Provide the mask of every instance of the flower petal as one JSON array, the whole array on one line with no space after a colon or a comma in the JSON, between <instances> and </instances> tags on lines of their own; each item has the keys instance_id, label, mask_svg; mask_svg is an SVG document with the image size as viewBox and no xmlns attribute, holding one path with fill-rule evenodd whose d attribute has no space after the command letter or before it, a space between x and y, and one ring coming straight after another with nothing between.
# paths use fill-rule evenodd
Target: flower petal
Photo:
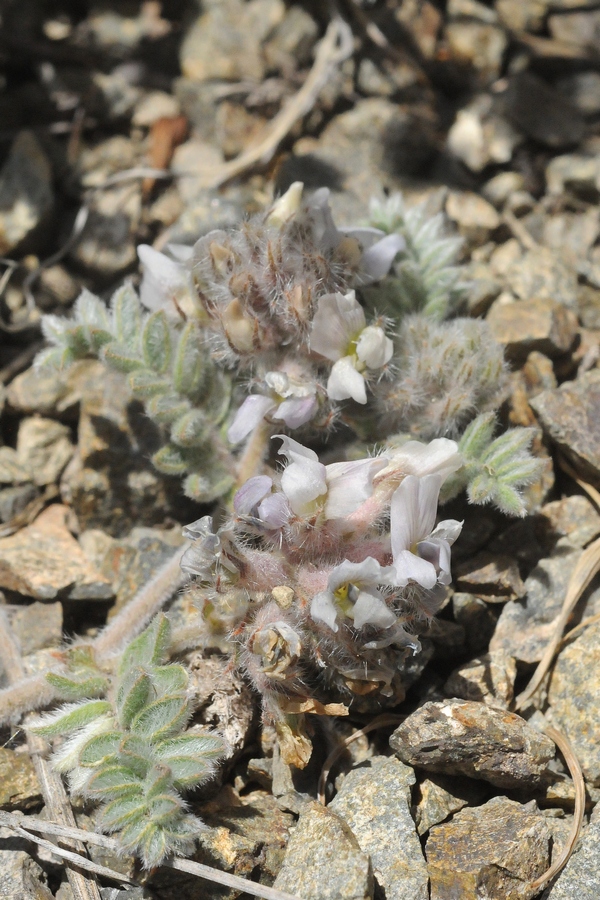
<instances>
[{"instance_id":1,"label":"flower petal","mask_svg":"<svg viewBox=\"0 0 600 900\"><path fill-rule=\"evenodd\" d=\"M380 280L388 273L397 253L404 249L406 245L404 238L397 234L391 234L384 237L364 252L361 261L361 282L365 284Z\"/></svg>"},{"instance_id":2,"label":"flower petal","mask_svg":"<svg viewBox=\"0 0 600 900\"><path fill-rule=\"evenodd\" d=\"M440 474L443 480L462 466L463 460L455 441L444 438L437 438L427 444L417 441L407 441L396 450L390 453L392 466L408 475L414 475L422 477L431 474Z\"/></svg>"},{"instance_id":3,"label":"flower petal","mask_svg":"<svg viewBox=\"0 0 600 900\"><path fill-rule=\"evenodd\" d=\"M358 357L369 369L376 369L382 367L389 361L393 354L393 342L385 334L382 328L378 326L368 326L361 333L357 342L356 351Z\"/></svg>"},{"instance_id":4,"label":"flower petal","mask_svg":"<svg viewBox=\"0 0 600 900\"><path fill-rule=\"evenodd\" d=\"M398 552L410 549L415 542L427 539L435 522L441 479L440 475L431 475L420 478L410 475L403 480L392 496L391 503L391 523L390 528L392 552L395 561Z\"/></svg>"},{"instance_id":5,"label":"flower petal","mask_svg":"<svg viewBox=\"0 0 600 900\"><path fill-rule=\"evenodd\" d=\"M270 398L259 394L255 394L247 397L239 408L227 433L228 440L233 444L237 444L250 434L254 429L262 420L266 414L277 407L277 403Z\"/></svg>"},{"instance_id":6,"label":"flower petal","mask_svg":"<svg viewBox=\"0 0 600 900\"><path fill-rule=\"evenodd\" d=\"M148 245L142 244L137 247L137 253L143 268L143 276L140 288L140 301L145 308L154 311L164 309L167 314L173 317L178 317L178 313L173 300L176 295L187 288L187 274L182 265Z\"/></svg>"},{"instance_id":7,"label":"flower petal","mask_svg":"<svg viewBox=\"0 0 600 900\"><path fill-rule=\"evenodd\" d=\"M316 414L318 403L316 396L311 397L293 398L284 400L272 414L273 420L281 420L290 428L297 428L309 421Z\"/></svg>"},{"instance_id":8,"label":"flower petal","mask_svg":"<svg viewBox=\"0 0 600 900\"><path fill-rule=\"evenodd\" d=\"M372 482L376 473L386 466L387 460L383 458L369 458L364 460L349 461L331 464L326 467L328 494L324 512L327 519L344 518L350 515L366 500L372 495L373 489Z\"/></svg>"},{"instance_id":9,"label":"flower petal","mask_svg":"<svg viewBox=\"0 0 600 900\"><path fill-rule=\"evenodd\" d=\"M375 591L361 590L355 603L353 609L353 620L355 628L361 628L367 625L372 625L379 628L388 628L395 624L396 617L392 610L387 607L383 598L379 592Z\"/></svg>"},{"instance_id":10,"label":"flower petal","mask_svg":"<svg viewBox=\"0 0 600 900\"><path fill-rule=\"evenodd\" d=\"M333 569L329 576L328 583L328 587L331 592L335 592L340 587L345 584L377 585L380 581L381 566L379 562L372 557L368 557L360 563L355 563L348 560L345 560Z\"/></svg>"},{"instance_id":11,"label":"flower petal","mask_svg":"<svg viewBox=\"0 0 600 900\"><path fill-rule=\"evenodd\" d=\"M394 560L394 567L396 571L396 582L397 586L402 587L406 586L409 582L415 582L428 589L432 589L437 584L437 573L435 567L430 563L407 550L402 550Z\"/></svg>"},{"instance_id":12,"label":"flower petal","mask_svg":"<svg viewBox=\"0 0 600 900\"><path fill-rule=\"evenodd\" d=\"M236 493L233 500L234 511L241 516L250 515L259 502L271 491L273 484L272 479L264 474L250 478Z\"/></svg>"},{"instance_id":13,"label":"flower petal","mask_svg":"<svg viewBox=\"0 0 600 900\"><path fill-rule=\"evenodd\" d=\"M282 474L281 479L281 487L293 512L297 515L302 516L308 515L314 512L312 505L317 498L325 495L327 491L326 474L325 466L320 463L315 453L287 436L277 435L283 442L282 447L279 452L287 457L289 463Z\"/></svg>"},{"instance_id":14,"label":"flower petal","mask_svg":"<svg viewBox=\"0 0 600 900\"><path fill-rule=\"evenodd\" d=\"M353 357L345 356L334 363L327 384L327 393L330 399L335 400L353 399L362 404L366 404L367 400L365 378L355 369Z\"/></svg>"},{"instance_id":15,"label":"flower petal","mask_svg":"<svg viewBox=\"0 0 600 900\"><path fill-rule=\"evenodd\" d=\"M336 633L340 629L336 621L337 617L337 612L334 601L333 594L329 591L324 591L316 594L312 599L310 611L311 618L315 621L319 621L323 622Z\"/></svg>"},{"instance_id":16,"label":"flower petal","mask_svg":"<svg viewBox=\"0 0 600 900\"><path fill-rule=\"evenodd\" d=\"M454 543L462 531L463 523L452 519L441 521L431 533L429 538L432 540L438 540L440 539L446 541L451 545Z\"/></svg>"},{"instance_id":17,"label":"flower petal","mask_svg":"<svg viewBox=\"0 0 600 900\"><path fill-rule=\"evenodd\" d=\"M345 295L338 293L324 295L319 298L316 311L311 325L310 346L311 350L332 361L336 361L346 354L350 343L364 328L366 324L364 310L356 299L354 290Z\"/></svg>"},{"instance_id":18,"label":"flower petal","mask_svg":"<svg viewBox=\"0 0 600 900\"><path fill-rule=\"evenodd\" d=\"M267 495L259 505L257 511L259 518L267 528L276 529L283 527L287 522L291 515L291 511L285 495L281 493L273 493Z\"/></svg>"}]
</instances>

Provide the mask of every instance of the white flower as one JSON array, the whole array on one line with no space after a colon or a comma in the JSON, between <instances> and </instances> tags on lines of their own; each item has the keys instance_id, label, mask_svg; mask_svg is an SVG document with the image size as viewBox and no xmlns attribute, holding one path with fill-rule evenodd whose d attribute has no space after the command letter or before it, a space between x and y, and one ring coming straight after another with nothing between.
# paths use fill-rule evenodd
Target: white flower
<instances>
[{"instance_id":1,"label":"white flower","mask_svg":"<svg viewBox=\"0 0 600 900\"><path fill-rule=\"evenodd\" d=\"M393 344L381 327L375 325L367 326L364 310L356 299L354 290L345 295L339 293L323 295L318 301L315 315L312 322L310 341L311 350L334 362L327 386L328 397L334 400L353 399L363 404L367 401L364 373L367 368L372 370L383 367L390 359L393 353Z\"/></svg>"},{"instance_id":2,"label":"white flower","mask_svg":"<svg viewBox=\"0 0 600 900\"><path fill-rule=\"evenodd\" d=\"M325 519L347 518L362 502L371 496L373 489L372 483L374 475L388 463L384 458L358 460L331 464L326 466L320 463L316 453L284 435L275 435L283 441L279 452L286 457L288 464L281 475L281 487L293 512L298 516L309 517L322 512Z\"/></svg>"},{"instance_id":3,"label":"white flower","mask_svg":"<svg viewBox=\"0 0 600 900\"><path fill-rule=\"evenodd\" d=\"M450 584L450 548L460 533L463 524L455 520L444 520L434 529L442 477L439 473L419 478L413 475L407 476L393 494L391 501L391 522L390 527L392 554L396 573L396 585L403 586L414 581L427 589L432 589L438 584Z\"/></svg>"},{"instance_id":4,"label":"white flower","mask_svg":"<svg viewBox=\"0 0 600 900\"><path fill-rule=\"evenodd\" d=\"M383 596L377 585L389 583L390 575L394 573L392 567L384 568L371 556L359 563L353 563L346 560L332 570L328 580L327 590L320 592L313 597L310 613L313 620L323 622L336 633L339 628L337 621L338 616L344 616L352 620L355 628L359 629L367 625L372 625L378 628L386 629L396 624L396 615L386 604Z\"/></svg>"},{"instance_id":5,"label":"white flower","mask_svg":"<svg viewBox=\"0 0 600 900\"><path fill-rule=\"evenodd\" d=\"M329 204L329 188L320 188L309 198L306 207L312 219L314 239L316 244L326 252L338 248L343 241L350 239L355 242L356 260L361 284L367 284L381 279L387 274L397 253L406 247L405 240L398 234L387 235L377 228L339 228L335 225Z\"/></svg>"},{"instance_id":6,"label":"white flower","mask_svg":"<svg viewBox=\"0 0 600 900\"><path fill-rule=\"evenodd\" d=\"M182 263L172 259L148 245L142 244L137 247L138 256L143 267L143 276L140 288L140 301L145 308L153 312L162 309L172 318L180 318L178 307L188 309L190 302L190 280L188 271ZM173 246L172 250L174 254L181 256L182 247Z\"/></svg>"},{"instance_id":7,"label":"white flower","mask_svg":"<svg viewBox=\"0 0 600 900\"><path fill-rule=\"evenodd\" d=\"M250 434L265 416L269 415L272 419L282 421L290 428L297 428L309 421L318 410L317 389L314 383L293 378L283 372L275 371L267 373L264 380L270 395L258 394L248 396L239 408L227 433L229 441L233 444L237 444Z\"/></svg>"},{"instance_id":8,"label":"white flower","mask_svg":"<svg viewBox=\"0 0 600 900\"><path fill-rule=\"evenodd\" d=\"M437 438L426 444L421 442L412 440L404 443L396 449L392 448L385 450L389 460L388 466L378 474L377 481L379 482L391 475L412 475L420 477L435 474L441 476L441 484L451 474L458 470L464 463L456 442L445 438Z\"/></svg>"}]
</instances>

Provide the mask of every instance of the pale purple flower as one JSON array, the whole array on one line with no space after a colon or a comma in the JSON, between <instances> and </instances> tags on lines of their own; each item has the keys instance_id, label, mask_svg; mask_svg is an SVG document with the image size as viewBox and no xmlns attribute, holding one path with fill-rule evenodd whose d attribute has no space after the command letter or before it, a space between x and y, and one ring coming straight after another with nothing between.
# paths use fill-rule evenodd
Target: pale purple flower
<instances>
[{"instance_id":1,"label":"pale purple flower","mask_svg":"<svg viewBox=\"0 0 600 900\"><path fill-rule=\"evenodd\" d=\"M284 435L275 435L283 441L280 453L286 457L288 464L281 475L281 487L293 512L298 516L310 517L322 512L325 519L336 519L348 517L362 503L371 496L373 489L372 481L375 474L387 464L386 458L370 458L324 465L320 463L315 452Z\"/></svg>"},{"instance_id":2,"label":"pale purple flower","mask_svg":"<svg viewBox=\"0 0 600 900\"><path fill-rule=\"evenodd\" d=\"M393 494L391 501L391 518L390 529L393 563L396 573L395 585L402 587L413 581L430 591L438 584L450 584L450 548L460 533L463 524L455 520L444 520L434 528L442 476L437 473L419 478L413 475L407 476Z\"/></svg>"},{"instance_id":3,"label":"pale purple flower","mask_svg":"<svg viewBox=\"0 0 600 900\"><path fill-rule=\"evenodd\" d=\"M367 369L374 370L383 367L390 359L393 353L393 344L379 325L367 326L364 310L356 299L354 290L344 295L339 293L322 295L318 301L315 315L312 322L310 340L311 350L334 362L327 385L328 396L334 400L353 399L362 404L367 402L365 378L363 374Z\"/></svg>"},{"instance_id":4,"label":"pale purple flower","mask_svg":"<svg viewBox=\"0 0 600 900\"><path fill-rule=\"evenodd\" d=\"M345 238L352 238L357 241L359 257L358 262L360 284L368 284L381 279L387 274L397 253L405 248L405 240L398 234L387 235L381 230L374 228L339 228L335 225L329 204L329 188L320 188L307 200L307 208L312 220L315 243L324 251L330 251L338 247Z\"/></svg>"},{"instance_id":5,"label":"pale purple flower","mask_svg":"<svg viewBox=\"0 0 600 900\"><path fill-rule=\"evenodd\" d=\"M237 444L250 434L265 416L283 422L289 429L297 428L309 421L315 414L318 408L315 383L292 378L284 372L273 371L266 374L264 381L270 395L258 394L248 396L240 406L228 431L228 439L233 444Z\"/></svg>"},{"instance_id":6,"label":"pale purple flower","mask_svg":"<svg viewBox=\"0 0 600 900\"><path fill-rule=\"evenodd\" d=\"M247 519L254 523L259 523L268 529L277 529L286 524L290 517L291 511L285 496L280 492L273 493L273 481L269 476L259 475L249 479L235 494L233 503L235 511L239 516Z\"/></svg>"},{"instance_id":7,"label":"pale purple flower","mask_svg":"<svg viewBox=\"0 0 600 900\"><path fill-rule=\"evenodd\" d=\"M378 585L390 583L390 577L395 571L390 567L384 568L371 556L359 563L355 563L345 560L333 569L329 577L326 591L318 592L312 599L310 613L313 620L324 622L332 631L337 632L339 628L337 621L339 616L351 619L355 628L359 629L367 625L387 629L396 624L396 615L387 605Z\"/></svg>"},{"instance_id":8,"label":"pale purple flower","mask_svg":"<svg viewBox=\"0 0 600 900\"><path fill-rule=\"evenodd\" d=\"M457 471L463 464L463 459L456 442L445 438L437 438L426 444L419 441L410 440L402 444L397 448L390 448L386 451L389 461L388 466L380 473L379 480L394 473L422 477L435 474L441 476L441 484L451 474Z\"/></svg>"}]
</instances>

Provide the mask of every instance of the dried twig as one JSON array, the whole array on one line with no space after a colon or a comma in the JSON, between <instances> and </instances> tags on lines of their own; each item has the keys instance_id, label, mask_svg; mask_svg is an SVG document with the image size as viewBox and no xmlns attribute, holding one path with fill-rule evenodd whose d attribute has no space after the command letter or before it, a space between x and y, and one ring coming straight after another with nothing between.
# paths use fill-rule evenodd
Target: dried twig
<instances>
[{"instance_id":1,"label":"dried twig","mask_svg":"<svg viewBox=\"0 0 600 900\"><path fill-rule=\"evenodd\" d=\"M585 808L585 783L579 762L569 741L565 735L552 726L547 726L544 731L555 743L561 752L566 763L573 781L575 789L575 797L574 818L569 836L561 853L558 858L543 875L530 884L530 890L536 891L541 889L563 869L573 852L581 831Z\"/></svg>"},{"instance_id":2,"label":"dried twig","mask_svg":"<svg viewBox=\"0 0 600 900\"><path fill-rule=\"evenodd\" d=\"M37 735L27 734L28 748L40 785L46 808L51 818L67 826L76 826L75 818L61 778L44 757L47 749L45 740ZM0 647L5 672L10 682L22 679L25 673L20 652L4 610L0 609ZM99 889L95 879L86 876L71 865L67 865L67 875L75 900L101 900ZM83 845L77 844L70 848L84 853L85 849Z\"/></svg>"},{"instance_id":3,"label":"dried twig","mask_svg":"<svg viewBox=\"0 0 600 900\"><path fill-rule=\"evenodd\" d=\"M571 477L588 495L597 508L600 509L600 492L592 485L582 479L563 455L559 453L558 456L558 462L563 471Z\"/></svg>"},{"instance_id":4,"label":"dried twig","mask_svg":"<svg viewBox=\"0 0 600 900\"><path fill-rule=\"evenodd\" d=\"M162 866L185 872L265 900L302 900L298 896L256 883L242 878L187 859L174 858L163 863ZM0 812L0 824L15 830L20 834L38 842L29 832L36 832L55 835L97 845L115 854L119 849L118 842L109 837L80 829L76 827L66 827L30 816L20 814ZM124 882L134 883L122 875L108 868L107 877ZM89 861L81 859L82 865L87 866ZM54 845L49 846L55 852Z\"/></svg>"},{"instance_id":5,"label":"dried twig","mask_svg":"<svg viewBox=\"0 0 600 900\"><path fill-rule=\"evenodd\" d=\"M374 730L392 725L400 725L406 717L392 714L382 714L363 727L344 739L328 756L322 768L318 785L318 800L324 805L326 805L325 793L328 777L333 766L349 745L356 740Z\"/></svg>"},{"instance_id":6,"label":"dried twig","mask_svg":"<svg viewBox=\"0 0 600 900\"><path fill-rule=\"evenodd\" d=\"M527 687L516 699L515 708L522 709L540 687L549 670L560 644L567 623L578 601L595 576L600 570L600 537L583 551L571 577L561 611L556 623L554 634L547 647Z\"/></svg>"},{"instance_id":7,"label":"dried twig","mask_svg":"<svg viewBox=\"0 0 600 900\"><path fill-rule=\"evenodd\" d=\"M330 79L337 66L351 55L353 47L352 29L337 15L330 23L324 36L317 49L313 66L299 91L285 104L266 129L266 133L262 140L230 161L223 164L207 179L206 189L215 188L220 186L258 164L264 165L270 161L282 141L289 133L296 122L311 110L320 92Z\"/></svg>"}]
</instances>

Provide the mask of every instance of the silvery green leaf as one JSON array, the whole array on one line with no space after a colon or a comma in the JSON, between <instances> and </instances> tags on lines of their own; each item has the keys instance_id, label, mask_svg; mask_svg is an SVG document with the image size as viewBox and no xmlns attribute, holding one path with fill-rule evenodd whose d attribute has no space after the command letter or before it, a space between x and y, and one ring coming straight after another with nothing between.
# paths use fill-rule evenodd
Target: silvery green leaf
<instances>
[{"instance_id":1,"label":"silvery green leaf","mask_svg":"<svg viewBox=\"0 0 600 900\"><path fill-rule=\"evenodd\" d=\"M121 677L132 667L143 666L160 665L165 659L167 655L171 633L169 621L165 615L161 613L153 619L150 625L136 638L130 643L124 652L119 668L119 673Z\"/></svg>"},{"instance_id":2,"label":"silvery green leaf","mask_svg":"<svg viewBox=\"0 0 600 900\"><path fill-rule=\"evenodd\" d=\"M50 342L59 346L64 345L66 332L72 327L72 320L54 315L48 314L42 317L41 321L41 325L43 336Z\"/></svg>"},{"instance_id":3,"label":"silvery green leaf","mask_svg":"<svg viewBox=\"0 0 600 900\"><path fill-rule=\"evenodd\" d=\"M136 351L139 345L142 319L140 303L136 293L131 284L125 284L115 292L111 300L111 308L115 334L118 340L130 350Z\"/></svg>"},{"instance_id":4,"label":"silvery green leaf","mask_svg":"<svg viewBox=\"0 0 600 900\"><path fill-rule=\"evenodd\" d=\"M150 695L152 687L149 675L142 668L135 667L126 673L122 679L117 692L116 705L120 725L124 728L128 727L131 721L144 707Z\"/></svg>"},{"instance_id":5,"label":"silvery green leaf","mask_svg":"<svg viewBox=\"0 0 600 900\"><path fill-rule=\"evenodd\" d=\"M119 749L119 762L131 769L138 778L145 779L150 769L155 762L152 748L148 741L135 735L128 734L122 739Z\"/></svg>"},{"instance_id":6,"label":"silvery green leaf","mask_svg":"<svg viewBox=\"0 0 600 900\"><path fill-rule=\"evenodd\" d=\"M155 744L154 748L158 757L168 763L171 757L188 756L200 757L210 760L216 760L222 758L227 749L226 743L219 735L211 734L192 734L188 733L163 740Z\"/></svg>"},{"instance_id":7,"label":"silvery green leaf","mask_svg":"<svg viewBox=\"0 0 600 900\"><path fill-rule=\"evenodd\" d=\"M171 390L171 386L168 380L147 369L138 369L129 375L128 380L131 389L135 396L144 399L149 398L158 394L166 394Z\"/></svg>"},{"instance_id":8,"label":"silvery green leaf","mask_svg":"<svg viewBox=\"0 0 600 900\"><path fill-rule=\"evenodd\" d=\"M182 806L181 801L176 798L173 794L162 793L149 799L148 806L150 815L154 824L162 826L169 824L181 814Z\"/></svg>"},{"instance_id":9,"label":"silvery green leaf","mask_svg":"<svg viewBox=\"0 0 600 900\"><path fill-rule=\"evenodd\" d=\"M209 438L211 429L211 424L202 410L196 409L188 412L175 421L171 428L171 440L174 444L185 447L200 446Z\"/></svg>"},{"instance_id":10,"label":"silvery green leaf","mask_svg":"<svg viewBox=\"0 0 600 900\"><path fill-rule=\"evenodd\" d=\"M109 832L116 830L129 823L139 821L146 816L147 810L147 805L143 798L138 796L130 799L119 798L111 801L103 807L99 820L99 824L102 829Z\"/></svg>"},{"instance_id":11,"label":"silvery green leaf","mask_svg":"<svg viewBox=\"0 0 600 900\"><path fill-rule=\"evenodd\" d=\"M142 352L147 366L158 374L164 374L169 368L172 350L171 337L166 316L162 309L149 316L144 326L142 334Z\"/></svg>"},{"instance_id":12,"label":"silvery green leaf","mask_svg":"<svg viewBox=\"0 0 600 900\"><path fill-rule=\"evenodd\" d=\"M196 323L188 322L182 331L176 350L173 366L173 385L176 391L187 396L194 397L199 393L204 386L207 372L208 355L206 348L202 346L202 334Z\"/></svg>"},{"instance_id":13,"label":"silvery green leaf","mask_svg":"<svg viewBox=\"0 0 600 900\"><path fill-rule=\"evenodd\" d=\"M79 755L79 766L96 768L109 762L113 763L116 762L116 755L122 736L120 732L114 731L92 737L81 749Z\"/></svg>"},{"instance_id":14,"label":"silvery green leaf","mask_svg":"<svg viewBox=\"0 0 600 900\"><path fill-rule=\"evenodd\" d=\"M168 475L183 475L188 469L188 463L181 449L171 444L167 444L161 448L153 455L152 460L153 464L158 471Z\"/></svg>"},{"instance_id":15,"label":"silvery green leaf","mask_svg":"<svg viewBox=\"0 0 600 900\"><path fill-rule=\"evenodd\" d=\"M227 473L220 471L205 474L195 473L188 475L184 482L184 491L186 496L203 503L209 503L214 501L225 495L235 485L235 478Z\"/></svg>"},{"instance_id":16,"label":"silvery green leaf","mask_svg":"<svg viewBox=\"0 0 600 900\"><path fill-rule=\"evenodd\" d=\"M82 324L90 328L97 328L108 331L110 327L108 311L104 303L95 295L85 288L77 299L74 305L74 310L75 318Z\"/></svg>"},{"instance_id":17,"label":"silvery green leaf","mask_svg":"<svg viewBox=\"0 0 600 900\"><path fill-rule=\"evenodd\" d=\"M115 764L101 768L89 781L85 793L91 798L111 800L121 797L130 799L142 795L142 783L131 770L122 765Z\"/></svg>"},{"instance_id":18,"label":"silvery green leaf","mask_svg":"<svg viewBox=\"0 0 600 900\"><path fill-rule=\"evenodd\" d=\"M105 700L94 700L84 703L68 704L53 712L42 715L28 727L33 732L47 736L61 735L82 728L102 716L106 716L112 712L111 704Z\"/></svg>"},{"instance_id":19,"label":"silvery green leaf","mask_svg":"<svg viewBox=\"0 0 600 900\"><path fill-rule=\"evenodd\" d=\"M187 412L190 408L190 402L173 393L153 396L148 402L146 408L149 416L154 420L162 424L168 425L175 421Z\"/></svg>"},{"instance_id":20,"label":"silvery green leaf","mask_svg":"<svg viewBox=\"0 0 600 900\"><path fill-rule=\"evenodd\" d=\"M179 697L167 697L153 702L145 707L132 721L130 727L132 732L150 740L154 740L177 733L186 723L190 714L189 706L186 699Z\"/></svg>"},{"instance_id":21,"label":"silvery green leaf","mask_svg":"<svg viewBox=\"0 0 600 900\"><path fill-rule=\"evenodd\" d=\"M80 325L76 325L64 333L64 339L74 358L81 358L86 356L90 351L90 345L86 333L86 329Z\"/></svg>"},{"instance_id":22,"label":"silvery green leaf","mask_svg":"<svg viewBox=\"0 0 600 900\"><path fill-rule=\"evenodd\" d=\"M110 366L118 371L126 374L142 367L143 363L141 359L132 353L126 345L112 341L104 346L102 350L102 357Z\"/></svg>"},{"instance_id":23,"label":"silvery green leaf","mask_svg":"<svg viewBox=\"0 0 600 900\"><path fill-rule=\"evenodd\" d=\"M162 764L157 764L147 774L144 785L144 794L147 800L149 800L169 790L172 786L172 776L170 767Z\"/></svg>"},{"instance_id":24,"label":"silvery green leaf","mask_svg":"<svg viewBox=\"0 0 600 900\"><path fill-rule=\"evenodd\" d=\"M186 670L182 665L173 664L154 668L151 674L151 679L158 697L180 693L186 691L188 684L188 675Z\"/></svg>"},{"instance_id":25,"label":"silvery green leaf","mask_svg":"<svg viewBox=\"0 0 600 900\"><path fill-rule=\"evenodd\" d=\"M68 367L75 360L72 353L67 346L53 346L45 349L39 352L35 358L34 365L36 369L47 368L49 369L62 370Z\"/></svg>"},{"instance_id":26,"label":"silvery green leaf","mask_svg":"<svg viewBox=\"0 0 600 900\"><path fill-rule=\"evenodd\" d=\"M91 676L78 680L74 678L70 678L54 673L48 673L45 678L52 686L60 698L66 700L75 700L94 697L105 693L108 685L106 678L100 674Z\"/></svg>"},{"instance_id":27,"label":"silvery green leaf","mask_svg":"<svg viewBox=\"0 0 600 900\"><path fill-rule=\"evenodd\" d=\"M211 775L214 768L209 761L201 758L194 758L184 756L180 757L172 757L169 761L175 787L179 788L190 787L199 783Z\"/></svg>"}]
</instances>

